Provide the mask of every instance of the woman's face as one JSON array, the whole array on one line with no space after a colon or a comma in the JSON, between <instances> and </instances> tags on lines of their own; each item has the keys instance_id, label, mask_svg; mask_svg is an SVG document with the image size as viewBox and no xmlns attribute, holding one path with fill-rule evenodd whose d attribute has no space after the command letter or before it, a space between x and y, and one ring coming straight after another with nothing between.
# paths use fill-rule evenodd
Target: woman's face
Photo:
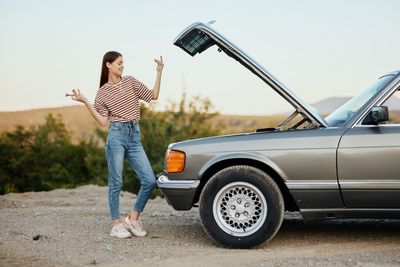
<instances>
[{"instance_id":1,"label":"woman's face","mask_svg":"<svg viewBox=\"0 0 400 267\"><path fill-rule=\"evenodd\" d=\"M110 73L118 76L122 76L123 71L124 67L124 65L123 58L121 56L116 59L116 60L111 63L107 62L106 64L108 68Z\"/></svg>"}]
</instances>

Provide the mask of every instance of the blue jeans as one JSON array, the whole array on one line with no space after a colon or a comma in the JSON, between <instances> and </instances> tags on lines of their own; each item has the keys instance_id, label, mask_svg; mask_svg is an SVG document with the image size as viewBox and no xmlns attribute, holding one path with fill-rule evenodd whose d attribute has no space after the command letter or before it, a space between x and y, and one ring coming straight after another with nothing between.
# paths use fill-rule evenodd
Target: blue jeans
<instances>
[{"instance_id":1,"label":"blue jeans","mask_svg":"<svg viewBox=\"0 0 400 267\"><path fill-rule=\"evenodd\" d=\"M152 191L156 185L156 179L149 161L142 145L141 140L139 124L135 122L112 122L109 128L107 140L105 146L106 155L108 166L108 195L110 212L112 220L119 219L119 197L123 182L122 178L123 174L124 159L126 158L135 171L141 182L141 186L133 209L138 212L142 212L149 198Z\"/></svg>"}]
</instances>

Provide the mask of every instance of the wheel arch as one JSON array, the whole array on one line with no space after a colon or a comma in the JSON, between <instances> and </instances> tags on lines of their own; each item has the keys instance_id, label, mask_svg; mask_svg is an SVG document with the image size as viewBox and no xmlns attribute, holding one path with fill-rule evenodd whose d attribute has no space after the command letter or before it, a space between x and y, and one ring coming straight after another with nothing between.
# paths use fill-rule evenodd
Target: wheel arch
<instances>
[{"instance_id":1,"label":"wheel arch","mask_svg":"<svg viewBox=\"0 0 400 267\"><path fill-rule=\"evenodd\" d=\"M267 163L258 159L254 159L254 157L250 157L247 155L232 155L229 157L219 158L219 160L214 160L208 164L204 165L200 172L199 178L201 177L200 183L194 198L193 203L197 203L199 201L200 195L204 187L207 182L214 174L223 169L229 167L237 165L246 165L254 167L259 169L263 171L269 175L275 181L279 188L283 196L285 205L285 210L294 211L298 211L299 209L288 189L284 181L285 174L272 162Z\"/></svg>"}]
</instances>

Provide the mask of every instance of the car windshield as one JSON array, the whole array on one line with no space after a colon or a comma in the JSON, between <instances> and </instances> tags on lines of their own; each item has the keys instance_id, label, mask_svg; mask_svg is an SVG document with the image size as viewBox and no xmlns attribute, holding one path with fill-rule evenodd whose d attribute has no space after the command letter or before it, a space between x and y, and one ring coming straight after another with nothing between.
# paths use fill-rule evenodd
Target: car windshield
<instances>
[{"instance_id":1,"label":"car windshield","mask_svg":"<svg viewBox=\"0 0 400 267\"><path fill-rule=\"evenodd\" d=\"M349 120L353 118L356 113L365 105L366 105L369 100L383 89L388 82L392 79L394 75L386 75L382 77L367 89L357 96L353 98L347 102L325 118L326 121L330 127L337 127L344 126Z\"/></svg>"}]
</instances>

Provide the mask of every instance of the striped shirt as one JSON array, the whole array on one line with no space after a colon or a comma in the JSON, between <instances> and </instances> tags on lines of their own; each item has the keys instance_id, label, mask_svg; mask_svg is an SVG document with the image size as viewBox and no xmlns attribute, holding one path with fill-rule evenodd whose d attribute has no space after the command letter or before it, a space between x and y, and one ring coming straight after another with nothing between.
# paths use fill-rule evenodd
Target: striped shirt
<instances>
[{"instance_id":1,"label":"striped shirt","mask_svg":"<svg viewBox=\"0 0 400 267\"><path fill-rule=\"evenodd\" d=\"M143 100L147 102L151 101L153 96L152 91L142 83L132 76L124 76L119 83L113 85L106 83L98 90L94 103L94 107L97 112L103 116L108 117L109 122L120 121L132 121L136 122L140 120L140 111L139 100Z\"/></svg>"}]
</instances>

